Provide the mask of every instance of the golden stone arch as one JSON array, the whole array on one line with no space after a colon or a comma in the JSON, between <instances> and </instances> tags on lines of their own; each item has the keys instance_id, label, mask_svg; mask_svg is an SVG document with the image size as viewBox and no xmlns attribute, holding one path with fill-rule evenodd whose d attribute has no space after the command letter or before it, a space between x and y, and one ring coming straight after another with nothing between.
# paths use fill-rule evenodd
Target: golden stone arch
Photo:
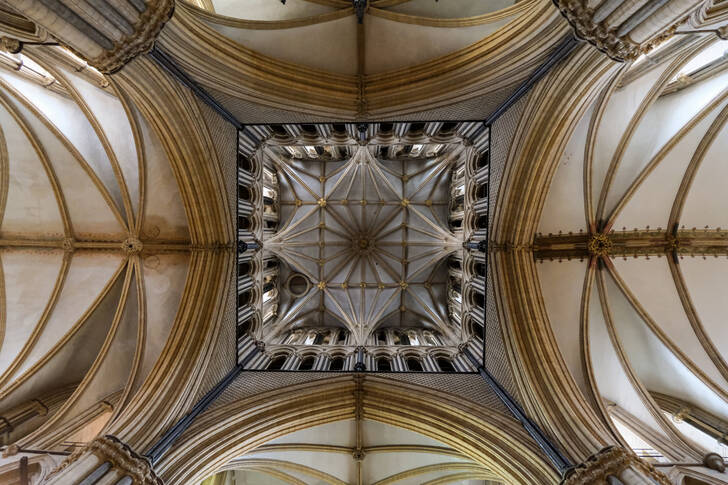
<instances>
[{"instance_id":1,"label":"golden stone arch","mask_svg":"<svg viewBox=\"0 0 728 485\"><path fill-rule=\"evenodd\" d=\"M360 417L412 431L439 441L497 474L504 482L509 484L558 483L560 477L540 453L518 422L496 410L488 409L448 393L375 376L364 377L349 375L295 385L241 399L230 396L219 405L205 412L155 467L158 474L168 484L196 483L221 470L233 459L275 438L313 426Z\"/></svg>"}]
</instances>

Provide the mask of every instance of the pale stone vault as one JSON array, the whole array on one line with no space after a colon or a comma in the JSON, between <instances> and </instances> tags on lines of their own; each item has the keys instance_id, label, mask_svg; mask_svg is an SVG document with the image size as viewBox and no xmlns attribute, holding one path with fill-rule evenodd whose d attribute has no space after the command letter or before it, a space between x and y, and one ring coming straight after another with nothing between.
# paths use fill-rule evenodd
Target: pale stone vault
<instances>
[{"instance_id":1,"label":"pale stone vault","mask_svg":"<svg viewBox=\"0 0 728 485\"><path fill-rule=\"evenodd\" d=\"M423 484L713 485L728 483L728 348L725 322L728 287L728 200L726 195L728 132L728 1L708 0L0 0L0 484L406 485Z\"/></svg>"}]
</instances>

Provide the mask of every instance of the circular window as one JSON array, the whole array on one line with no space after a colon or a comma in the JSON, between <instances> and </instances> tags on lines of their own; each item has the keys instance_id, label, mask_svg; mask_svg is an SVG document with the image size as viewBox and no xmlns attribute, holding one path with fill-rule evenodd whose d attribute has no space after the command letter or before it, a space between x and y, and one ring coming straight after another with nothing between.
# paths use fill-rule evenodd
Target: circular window
<instances>
[{"instance_id":1,"label":"circular window","mask_svg":"<svg viewBox=\"0 0 728 485\"><path fill-rule=\"evenodd\" d=\"M311 284L308 278L302 274L298 273L294 273L289 276L286 282L285 288L288 293L292 296L296 298L301 297L308 293L311 287Z\"/></svg>"}]
</instances>

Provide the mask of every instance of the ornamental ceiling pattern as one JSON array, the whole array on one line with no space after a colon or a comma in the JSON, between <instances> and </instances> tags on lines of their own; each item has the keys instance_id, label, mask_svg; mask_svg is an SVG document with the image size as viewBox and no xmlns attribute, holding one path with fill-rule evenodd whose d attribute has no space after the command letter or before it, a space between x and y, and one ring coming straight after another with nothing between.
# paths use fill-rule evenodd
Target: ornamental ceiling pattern
<instances>
[{"instance_id":1,"label":"ornamental ceiling pattern","mask_svg":"<svg viewBox=\"0 0 728 485\"><path fill-rule=\"evenodd\" d=\"M589 396L625 442L641 454L662 462L694 460L709 451L726 456L728 450L719 438L728 428L728 378L725 314L728 285L728 205L724 187L728 174L725 156L728 145L728 75L725 70L728 42L705 37L685 42L676 40L619 72L583 116L566 147L545 203L534 245L541 291L551 324L565 360L585 396ZM687 422L698 413L711 424L698 431Z\"/></svg>"},{"instance_id":2,"label":"ornamental ceiling pattern","mask_svg":"<svg viewBox=\"0 0 728 485\"><path fill-rule=\"evenodd\" d=\"M119 407L136 392L154 365L174 323L191 259L189 230L180 193L170 163L154 131L129 100L96 71L60 47L40 50L25 49L22 54L0 53L0 416L29 402L39 402L43 410L34 418L4 429L0 443L33 443L41 449L65 449L61 441L87 441L118 415Z\"/></svg>"},{"instance_id":3,"label":"ornamental ceiling pattern","mask_svg":"<svg viewBox=\"0 0 728 485\"><path fill-rule=\"evenodd\" d=\"M426 62L436 57L446 55L475 43L499 29L533 6L533 1L498 0L485 2L478 0L407 0L403 1L375 0L369 2L360 10L353 8L350 0L311 1L307 0L288 0L284 3L277 0L196 0L179 6L187 14L202 20L209 28L244 47L271 58L325 71L346 75L379 73Z\"/></svg>"},{"instance_id":4,"label":"ornamental ceiling pattern","mask_svg":"<svg viewBox=\"0 0 728 485\"><path fill-rule=\"evenodd\" d=\"M377 327L417 327L436 328L452 339L457 339L447 313L447 269L445 263L448 255L462 250L462 235L456 235L448 228L448 210L451 172L454 164L465 154L465 147L457 144L373 144L326 145L315 149L310 146L269 146L262 149L262 156L276 171L280 189L280 228L275 234L263 240L264 250L271 252L285 262L291 272L302 274L311 283L307 293L296 298L283 292L276 327L306 324L325 326L344 326L354 335L357 343L363 343Z\"/></svg>"}]
</instances>

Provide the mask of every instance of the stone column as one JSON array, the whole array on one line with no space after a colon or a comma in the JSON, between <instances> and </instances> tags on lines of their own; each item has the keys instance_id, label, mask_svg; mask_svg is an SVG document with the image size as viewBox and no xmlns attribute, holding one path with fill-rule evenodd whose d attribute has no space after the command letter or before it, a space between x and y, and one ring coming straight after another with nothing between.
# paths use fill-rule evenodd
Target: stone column
<instances>
[{"instance_id":1,"label":"stone column","mask_svg":"<svg viewBox=\"0 0 728 485\"><path fill-rule=\"evenodd\" d=\"M638 457L630 451L617 447L609 447L590 457L583 463L570 470L562 481L560 485L671 485L668 477L655 469L652 465Z\"/></svg>"},{"instance_id":2,"label":"stone column","mask_svg":"<svg viewBox=\"0 0 728 485\"><path fill-rule=\"evenodd\" d=\"M659 0L647 2L642 0L553 0L574 29L577 36L591 43L611 58L620 61L632 60L649 51L655 46L671 37L678 27L696 13L703 10L710 0Z\"/></svg>"},{"instance_id":3,"label":"stone column","mask_svg":"<svg viewBox=\"0 0 728 485\"><path fill-rule=\"evenodd\" d=\"M101 72L106 73L113 73L121 68L134 57L151 49L156 38L164 24L171 17L174 6L174 0L0 0L0 4L4 4L17 11L44 29L60 42Z\"/></svg>"},{"instance_id":4,"label":"stone column","mask_svg":"<svg viewBox=\"0 0 728 485\"><path fill-rule=\"evenodd\" d=\"M83 449L73 454L65 461L51 474L46 482L49 485L91 485L98 484L121 485L131 484L140 485L163 485L162 480L157 477L149 460L133 451L130 447L111 435L96 438Z\"/></svg>"}]
</instances>

